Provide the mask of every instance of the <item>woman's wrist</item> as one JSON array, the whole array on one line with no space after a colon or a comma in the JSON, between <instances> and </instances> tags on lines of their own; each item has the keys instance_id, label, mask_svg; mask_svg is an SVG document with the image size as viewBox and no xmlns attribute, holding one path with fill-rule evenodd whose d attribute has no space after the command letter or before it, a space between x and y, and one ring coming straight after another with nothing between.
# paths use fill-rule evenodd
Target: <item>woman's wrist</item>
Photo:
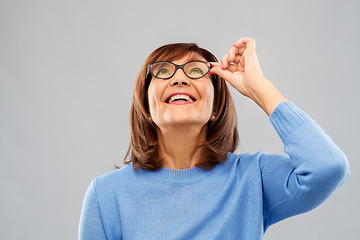
<instances>
[{"instance_id":1,"label":"woman's wrist","mask_svg":"<svg viewBox=\"0 0 360 240\"><path fill-rule=\"evenodd\" d=\"M256 82L259 83L249 89L250 95L249 93L249 97L257 103L264 111L269 117L271 114L280 103L284 101L288 101L276 88L268 79L264 78Z\"/></svg>"}]
</instances>

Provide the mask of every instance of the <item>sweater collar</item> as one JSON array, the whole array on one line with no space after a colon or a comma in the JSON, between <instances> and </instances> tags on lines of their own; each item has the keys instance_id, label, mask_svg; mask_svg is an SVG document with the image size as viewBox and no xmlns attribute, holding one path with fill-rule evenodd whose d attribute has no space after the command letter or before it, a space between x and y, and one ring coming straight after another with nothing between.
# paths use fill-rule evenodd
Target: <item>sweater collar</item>
<instances>
[{"instance_id":1,"label":"sweater collar","mask_svg":"<svg viewBox=\"0 0 360 240\"><path fill-rule=\"evenodd\" d=\"M139 169L138 172L136 170L136 174L140 174L144 176L144 177L148 177L160 182L175 185L185 185L194 183L201 180L214 173L219 167L222 163L218 163L213 169L209 170L205 170L199 167L195 167L184 169L172 169L163 167L156 171L145 170L143 169Z\"/></svg>"}]
</instances>

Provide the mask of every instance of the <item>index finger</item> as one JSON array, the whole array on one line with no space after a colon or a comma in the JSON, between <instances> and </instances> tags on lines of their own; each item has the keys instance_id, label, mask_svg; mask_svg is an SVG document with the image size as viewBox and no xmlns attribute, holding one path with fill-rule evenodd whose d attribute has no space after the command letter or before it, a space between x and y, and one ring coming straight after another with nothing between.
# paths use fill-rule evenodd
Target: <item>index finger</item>
<instances>
[{"instance_id":1,"label":"index finger","mask_svg":"<svg viewBox=\"0 0 360 240\"><path fill-rule=\"evenodd\" d=\"M255 48L255 40L253 38L249 38L246 37L242 38L232 46L238 47L242 47L241 46L245 45L253 49Z\"/></svg>"}]
</instances>

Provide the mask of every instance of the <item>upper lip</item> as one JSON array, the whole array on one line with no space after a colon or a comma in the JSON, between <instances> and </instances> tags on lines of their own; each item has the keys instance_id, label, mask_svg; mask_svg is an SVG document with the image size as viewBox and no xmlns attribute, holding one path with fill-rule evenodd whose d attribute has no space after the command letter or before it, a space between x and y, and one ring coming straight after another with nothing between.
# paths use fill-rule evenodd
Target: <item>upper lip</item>
<instances>
[{"instance_id":1,"label":"upper lip","mask_svg":"<svg viewBox=\"0 0 360 240\"><path fill-rule=\"evenodd\" d=\"M177 95L186 95L190 97L194 102L197 100L194 96L189 93L185 92L174 92L176 93L171 93L165 100L166 103L169 101L172 96Z\"/></svg>"}]
</instances>

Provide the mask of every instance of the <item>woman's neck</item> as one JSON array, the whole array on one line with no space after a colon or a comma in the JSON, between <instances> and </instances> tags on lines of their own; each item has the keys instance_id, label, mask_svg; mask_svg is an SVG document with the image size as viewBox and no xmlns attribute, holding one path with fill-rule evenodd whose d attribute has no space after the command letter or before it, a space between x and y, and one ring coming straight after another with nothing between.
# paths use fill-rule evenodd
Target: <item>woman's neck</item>
<instances>
[{"instance_id":1,"label":"woman's neck","mask_svg":"<svg viewBox=\"0 0 360 240\"><path fill-rule=\"evenodd\" d=\"M162 130L158 129L159 154L163 161L163 167L167 168L176 169L182 169L195 167L195 165L199 162L201 154L201 150L198 146L206 140L206 135L207 127L206 125L201 128L199 127L183 125L180 126L176 125Z\"/></svg>"}]
</instances>

